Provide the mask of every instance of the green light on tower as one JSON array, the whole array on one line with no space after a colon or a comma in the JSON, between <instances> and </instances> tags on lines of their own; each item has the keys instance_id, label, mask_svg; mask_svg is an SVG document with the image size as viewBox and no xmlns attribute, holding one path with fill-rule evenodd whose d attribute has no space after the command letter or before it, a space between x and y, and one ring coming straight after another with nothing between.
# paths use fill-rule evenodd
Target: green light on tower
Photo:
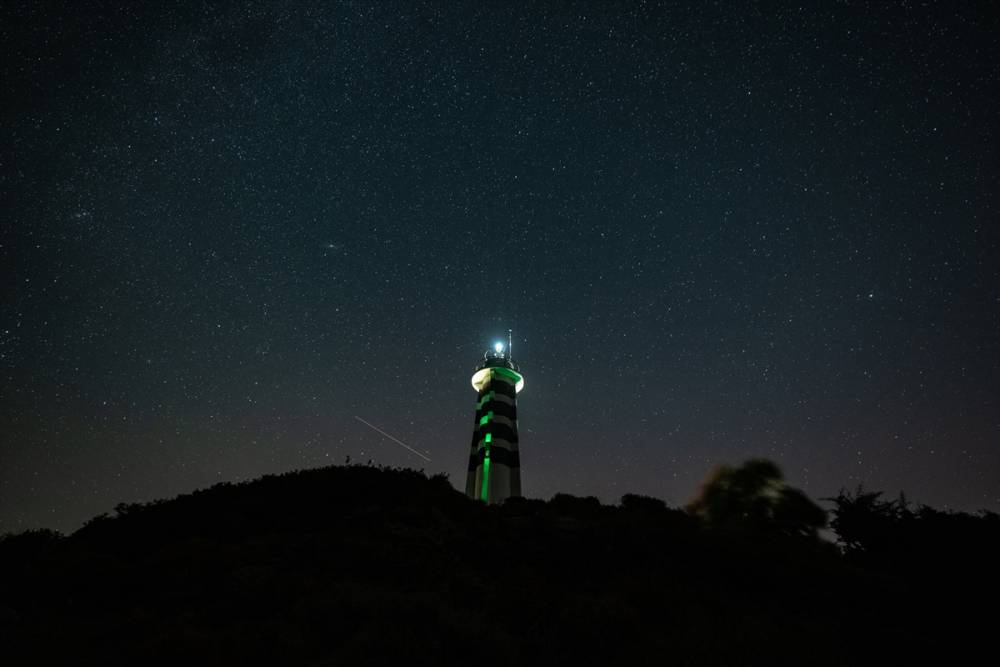
<instances>
[{"instance_id":1,"label":"green light on tower","mask_svg":"<svg viewBox=\"0 0 1000 667\"><path fill-rule=\"evenodd\" d=\"M483 473L482 475L483 479L480 499L485 502L488 502L489 496L488 497L489 485L489 474L490 462L489 453L487 449L483 462Z\"/></svg>"},{"instance_id":2,"label":"green light on tower","mask_svg":"<svg viewBox=\"0 0 1000 667\"><path fill-rule=\"evenodd\" d=\"M484 455L482 467L482 486L480 499L488 503L489 495L489 480L490 458L490 444L492 440L492 434L486 433L484 440Z\"/></svg>"}]
</instances>

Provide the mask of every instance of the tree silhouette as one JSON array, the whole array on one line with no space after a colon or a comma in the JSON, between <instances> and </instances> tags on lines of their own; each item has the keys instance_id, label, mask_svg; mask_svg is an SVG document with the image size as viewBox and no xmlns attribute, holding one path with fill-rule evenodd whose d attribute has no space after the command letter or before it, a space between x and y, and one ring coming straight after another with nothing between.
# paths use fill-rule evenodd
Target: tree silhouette
<instances>
[{"instance_id":1,"label":"tree silhouette","mask_svg":"<svg viewBox=\"0 0 1000 667\"><path fill-rule=\"evenodd\" d=\"M709 475L696 496L686 507L687 511L711 528L733 530L777 533L796 536L815 538L819 529L825 527L827 522L826 512L812 501L801 491L787 485L780 469L774 462L763 459L751 459L736 467L720 466Z\"/></svg>"},{"instance_id":2,"label":"tree silhouette","mask_svg":"<svg viewBox=\"0 0 1000 667\"><path fill-rule=\"evenodd\" d=\"M852 494L842 489L837 497L829 499L834 503L833 518L830 523L831 527L836 533L845 553L852 555L883 553L890 550L895 551L901 538L902 526L913 519L914 515L909 509L908 504L902 494L897 501L882 500L883 492L865 492L861 486Z\"/></svg>"},{"instance_id":3,"label":"tree silhouette","mask_svg":"<svg viewBox=\"0 0 1000 667\"><path fill-rule=\"evenodd\" d=\"M883 492L867 492L859 486L854 493L841 490L837 497L829 499L835 504L831 524L846 555L869 564L896 569L904 567L916 570L951 565L956 571L966 568L970 562L994 562L1000 554L1000 517L994 513L984 511L977 514L939 510L923 505L913 508L902 494L897 500L882 500Z\"/></svg>"}]
</instances>

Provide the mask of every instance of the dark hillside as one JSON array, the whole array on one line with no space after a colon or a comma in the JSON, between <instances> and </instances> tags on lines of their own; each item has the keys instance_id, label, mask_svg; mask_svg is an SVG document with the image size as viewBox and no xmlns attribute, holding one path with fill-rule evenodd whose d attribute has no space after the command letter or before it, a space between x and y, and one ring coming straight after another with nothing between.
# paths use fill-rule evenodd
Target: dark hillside
<instances>
[{"instance_id":1,"label":"dark hillside","mask_svg":"<svg viewBox=\"0 0 1000 667\"><path fill-rule=\"evenodd\" d=\"M923 587L910 569L901 574L840 553L830 545L796 537L705 530L689 515L652 499L627 496L621 506L604 506L595 500L559 495L549 501L523 500L490 507L468 500L441 477L427 478L418 472L355 466L297 472L236 485L223 484L169 501L118 507L116 517L99 517L69 537L38 531L0 540L0 631L8 664L335 664L518 665L523 664L836 665L920 663L935 655L951 655L977 641L973 626L958 646L953 615L976 596L961 590L933 602L952 606L929 615ZM996 591L995 576L980 577L982 594Z\"/></svg>"}]
</instances>

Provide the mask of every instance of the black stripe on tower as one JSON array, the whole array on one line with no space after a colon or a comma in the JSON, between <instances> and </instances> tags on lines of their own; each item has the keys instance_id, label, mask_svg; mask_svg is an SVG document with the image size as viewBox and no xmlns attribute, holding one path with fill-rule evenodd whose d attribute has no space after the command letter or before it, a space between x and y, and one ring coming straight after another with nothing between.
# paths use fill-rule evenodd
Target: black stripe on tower
<instances>
[{"instance_id":1,"label":"black stripe on tower","mask_svg":"<svg viewBox=\"0 0 1000 667\"><path fill-rule=\"evenodd\" d=\"M483 406L482 414L485 414L491 411L496 415L502 416L512 420L516 419L516 410L513 405L500 401L489 401ZM482 415L477 413L477 416L481 418Z\"/></svg>"},{"instance_id":2,"label":"black stripe on tower","mask_svg":"<svg viewBox=\"0 0 1000 667\"><path fill-rule=\"evenodd\" d=\"M495 438L505 440L510 443L516 444L519 442L518 435L516 428L497 422L492 422L492 427L490 432L492 432Z\"/></svg>"},{"instance_id":3,"label":"black stripe on tower","mask_svg":"<svg viewBox=\"0 0 1000 667\"><path fill-rule=\"evenodd\" d=\"M504 395L515 400L516 396L516 392L515 385L502 376L494 375L489 385L489 389L495 391L495 393Z\"/></svg>"}]
</instances>

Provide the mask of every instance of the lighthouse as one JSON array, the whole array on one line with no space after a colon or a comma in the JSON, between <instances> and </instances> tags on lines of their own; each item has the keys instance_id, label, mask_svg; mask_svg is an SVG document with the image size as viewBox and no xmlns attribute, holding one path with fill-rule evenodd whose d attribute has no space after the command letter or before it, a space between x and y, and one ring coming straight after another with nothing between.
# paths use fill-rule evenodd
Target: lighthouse
<instances>
[{"instance_id":1,"label":"lighthouse","mask_svg":"<svg viewBox=\"0 0 1000 667\"><path fill-rule=\"evenodd\" d=\"M486 352L482 361L477 367L470 382L477 393L477 398L466 488L466 494L471 498L481 500L489 504L501 502L508 497L521 497L520 467L518 447L517 396L524 386L524 380L511 356L511 332L508 332L508 342L506 348L499 342Z\"/></svg>"}]
</instances>

